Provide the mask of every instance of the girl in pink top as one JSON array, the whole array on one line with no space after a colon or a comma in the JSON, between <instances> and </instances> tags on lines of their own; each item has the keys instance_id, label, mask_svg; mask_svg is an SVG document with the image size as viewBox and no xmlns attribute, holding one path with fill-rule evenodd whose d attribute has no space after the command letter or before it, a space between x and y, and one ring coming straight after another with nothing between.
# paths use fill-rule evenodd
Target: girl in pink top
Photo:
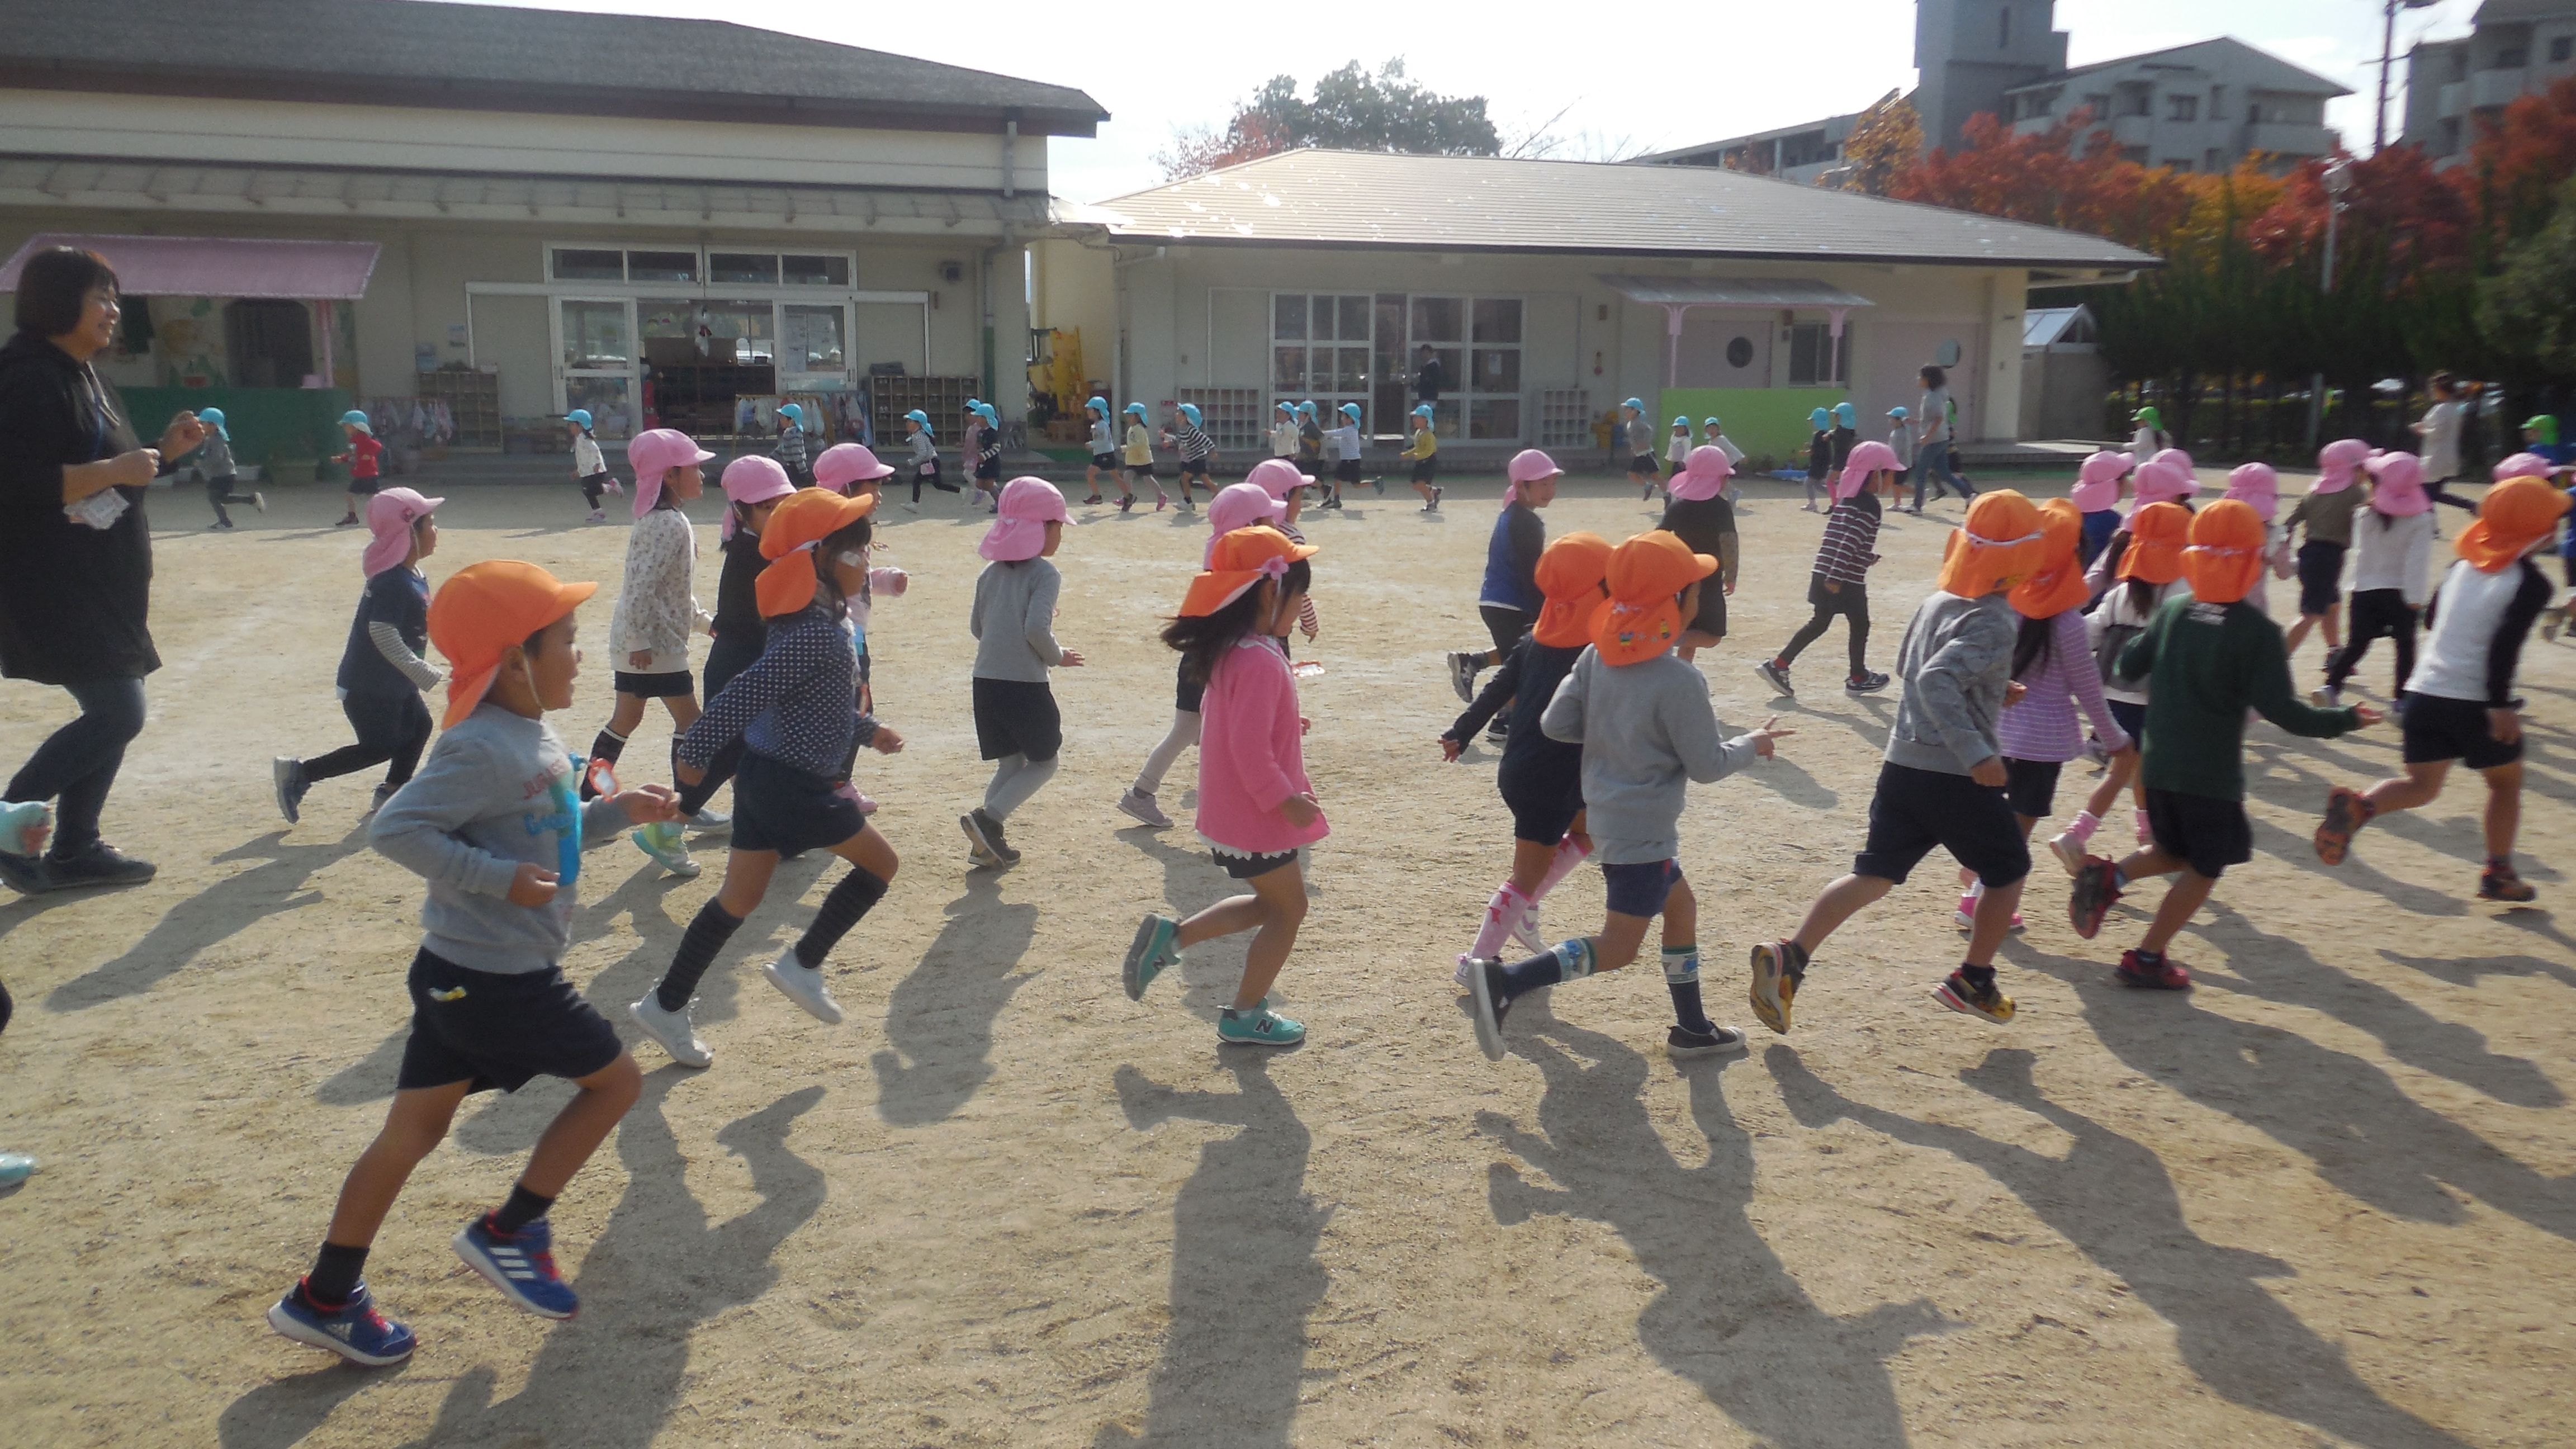
<instances>
[{"instance_id":1,"label":"girl in pink top","mask_svg":"<svg viewBox=\"0 0 2576 1449\"><path fill-rule=\"evenodd\" d=\"M1301 716L1284 641L1310 585L1312 546L1295 543L1275 528L1255 524L1218 537L1163 641L1182 654L1184 678L1202 681L1198 831L1229 876L1247 882L1252 893L1223 900L1182 921L1156 913L1143 918L1123 965L1123 985L1131 1000L1140 1000L1147 987L1191 945L1253 929L1238 992L1217 1023L1225 1043L1289 1046L1304 1040L1305 1026L1268 1009L1266 996L1292 948L1308 904L1297 852L1329 831L1302 762L1302 736L1309 722Z\"/></svg>"}]
</instances>

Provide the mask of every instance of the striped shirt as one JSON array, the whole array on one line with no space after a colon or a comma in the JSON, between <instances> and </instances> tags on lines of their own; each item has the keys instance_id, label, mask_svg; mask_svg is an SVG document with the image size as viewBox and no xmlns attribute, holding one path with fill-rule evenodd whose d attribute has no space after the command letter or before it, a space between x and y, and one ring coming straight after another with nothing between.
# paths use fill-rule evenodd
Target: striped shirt
<instances>
[{"instance_id":1,"label":"striped shirt","mask_svg":"<svg viewBox=\"0 0 2576 1449\"><path fill-rule=\"evenodd\" d=\"M1864 491L1835 504L1828 517L1812 571L1818 577L1845 584L1863 584L1867 569L1881 559L1872 549L1883 517L1877 499Z\"/></svg>"},{"instance_id":2,"label":"striped shirt","mask_svg":"<svg viewBox=\"0 0 2576 1449\"><path fill-rule=\"evenodd\" d=\"M801 426L790 425L779 432L773 456L782 466L792 472L802 469L807 466L809 458L809 440Z\"/></svg>"},{"instance_id":3,"label":"striped shirt","mask_svg":"<svg viewBox=\"0 0 2576 1449\"><path fill-rule=\"evenodd\" d=\"M1210 458L1215 451L1213 442L1204 431L1184 420L1178 423L1172 433L1179 453L1184 460L1196 461Z\"/></svg>"}]
</instances>

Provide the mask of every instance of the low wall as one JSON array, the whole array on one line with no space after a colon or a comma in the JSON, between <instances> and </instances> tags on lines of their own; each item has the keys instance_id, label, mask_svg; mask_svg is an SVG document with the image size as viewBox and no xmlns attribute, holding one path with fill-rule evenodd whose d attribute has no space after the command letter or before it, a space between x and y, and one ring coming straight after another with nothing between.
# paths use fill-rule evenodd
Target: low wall
<instances>
[{"instance_id":1,"label":"low wall","mask_svg":"<svg viewBox=\"0 0 2576 1449\"><path fill-rule=\"evenodd\" d=\"M1672 418L1687 414L1695 431L1706 417L1718 416L1725 436L1748 455L1771 454L1787 467L1803 468L1812 427L1808 416L1818 407L1830 408L1850 396L1841 388L1812 387L1748 389L1663 389L1652 421L1656 422L1658 438L1668 438ZM1665 450L1659 441L1657 457Z\"/></svg>"}]
</instances>

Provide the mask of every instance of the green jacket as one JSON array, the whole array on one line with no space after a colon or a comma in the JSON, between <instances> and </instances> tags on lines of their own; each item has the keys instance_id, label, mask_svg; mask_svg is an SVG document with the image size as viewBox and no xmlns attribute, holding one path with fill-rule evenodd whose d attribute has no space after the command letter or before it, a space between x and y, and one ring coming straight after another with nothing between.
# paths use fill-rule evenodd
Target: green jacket
<instances>
[{"instance_id":1,"label":"green jacket","mask_svg":"<svg viewBox=\"0 0 2576 1449\"><path fill-rule=\"evenodd\" d=\"M2296 697L2280 627L2249 604L2210 605L2178 591L2163 602L2145 629L2123 651L2118 666L2125 675L2153 677L2144 733L2142 780L2146 788L2233 801L2243 800L2242 737L2248 707L2295 735L2332 739L2362 724L2356 708L2315 708Z\"/></svg>"}]
</instances>

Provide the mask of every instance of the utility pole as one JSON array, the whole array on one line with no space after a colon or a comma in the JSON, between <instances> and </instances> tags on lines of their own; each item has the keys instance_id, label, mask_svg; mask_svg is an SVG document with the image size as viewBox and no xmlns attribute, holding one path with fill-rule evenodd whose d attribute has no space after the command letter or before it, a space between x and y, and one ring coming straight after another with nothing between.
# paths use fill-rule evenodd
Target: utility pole
<instances>
[{"instance_id":1,"label":"utility pole","mask_svg":"<svg viewBox=\"0 0 2576 1449\"><path fill-rule=\"evenodd\" d=\"M2353 185L2349 160L2339 160L2324 170L2321 180L2329 196L2321 285L2321 294L2326 305L2331 305L2339 215L2345 204L2344 198ZM2323 419L2326 380L2320 371L2312 375L2307 447L2312 451L2318 448Z\"/></svg>"},{"instance_id":2,"label":"utility pole","mask_svg":"<svg viewBox=\"0 0 2576 1449\"><path fill-rule=\"evenodd\" d=\"M2387 148L2387 110L2390 98L2395 19L2401 9L2427 8L2439 0L2384 0L2383 54L2381 58L2374 121L2373 155Z\"/></svg>"}]
</instances>

